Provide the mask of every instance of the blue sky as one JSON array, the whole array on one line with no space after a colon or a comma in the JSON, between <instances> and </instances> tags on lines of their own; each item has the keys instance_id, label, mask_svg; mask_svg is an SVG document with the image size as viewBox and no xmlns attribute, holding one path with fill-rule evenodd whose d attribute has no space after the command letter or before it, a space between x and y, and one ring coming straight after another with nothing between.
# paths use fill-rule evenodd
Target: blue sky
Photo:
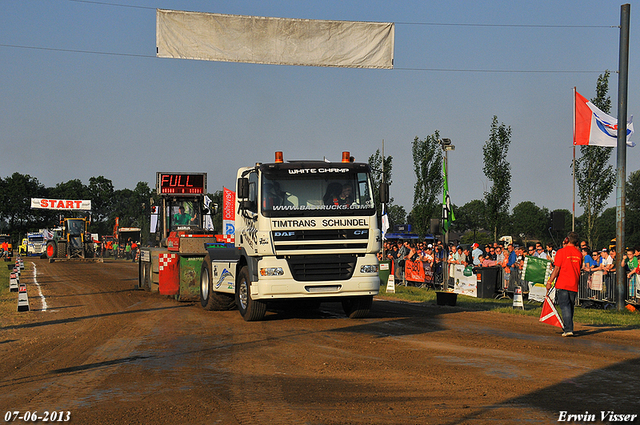
<instances>
[{"instance_id":1,"label":"blue sky","mask_svg":"<svg viewBox=\"0 0 640 425\"><path fill-rule=\"evenodd\" d=\"M437 130L457 147L449 156L449 187L453 204L460 205L481 197L489 185L482 171L482 146L488 138L492 116L513 129L508 159L512 168L511 207L528 200L550 209L571 208L572 87L589 99L594 96L598 74L611 69L610 94L614 106L610 114L616 116L619 29L621 2L605 1L332 1L174 1L128 0L82 1L60 0L1 0L0 5L0 135L0 176L5 177L16 171L36 177L47 186L78 178L86 184L91 176L103 175L113 181L115 188L134 188L138 181L147 181L153 188L156 171L207 171L209 192L233 186L237 167L273 160L275 150L282 150L286 159L339 159L344 149L363 162L385 141L385 153L394 157L392 196L409 211L412 205L415 179L410 145L415 137L423 138ZM388 22L396 22L394 70L378 70L298 67L165 59L155 58L155 8L274 17ZM638 60L640 9L632 2L628 113L640 115ZM627 150L627 173L640 169L640 146Z\"/></svg>"}]
</instances>

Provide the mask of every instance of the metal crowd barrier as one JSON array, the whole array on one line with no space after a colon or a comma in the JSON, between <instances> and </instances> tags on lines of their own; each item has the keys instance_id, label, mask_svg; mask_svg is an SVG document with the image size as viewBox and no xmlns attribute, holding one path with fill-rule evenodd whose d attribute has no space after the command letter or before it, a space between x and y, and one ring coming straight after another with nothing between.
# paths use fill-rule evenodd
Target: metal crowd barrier
<instances>
[{"instance_id":1,"label":"metal crowd barrier","mask_svg":"<svg viewBox=\"0 0 640 425\"><path fill-rule=\"evenodd\" d=\"M616 272L610 272L603 275L601 286L594 284L593 273L584 271L580 275L578 296L576 298L576 305L587 305L590 303L596 302L606 306L617 302L617 287ZM505 281L505 271L502 267L499 272L495 290L497 298L513 297L516 287L522 288L522 294L529 294L530 283L523 280L521 270L513 266L509 275L508 282ZM625 301L636 305L640 304L640 275L627 280ZM442 272L434 274L434 279L430 286L437 288L450 289L454 289L454 279L450 275L446 286L442 283Z\"/></svg>"},{"instance_id":2,"label":"metal crowd barrier","mask_svg":"<svg viewBox=\"0 0 640 425\"><path fill-rule=\"evenodd\" d=\"M594 278L594 273L583 271L580 277L578 294L577 299L578 303L582 304L586 301L591 301L615 303L617 300L617 295L616 284L617 275L614 271L603 275L601 284L599 287L595 285Z\"/></svg>"}]
</instances>

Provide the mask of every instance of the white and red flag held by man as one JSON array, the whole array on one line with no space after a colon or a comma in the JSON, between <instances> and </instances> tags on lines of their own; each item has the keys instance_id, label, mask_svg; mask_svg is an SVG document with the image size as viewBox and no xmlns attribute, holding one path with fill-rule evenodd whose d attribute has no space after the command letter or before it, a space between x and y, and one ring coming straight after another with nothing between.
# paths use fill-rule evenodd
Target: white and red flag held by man
<instances>
[{"instance_id":1,"label":"white and red flag held by man","mask_svg":"<svg viewBox=\"0 0 640 425\"><path fill-rule=\"evenodd\" d=\"M548 293L543 302L541 315L539 321L548 324L562 328L564 328L562 320L557 311Z\"/></svg>"},{"instance_id":2,"label":"white and red flag held by man","mask_svg":"<svg viewBox=\"0 0 640 425\"><path fill-rule=\"evenodd\" d=\"M574 137L574 145L582 145L612 147L617 147L617 132L618 130L617 119L610 116L602 111L587 99L575 91L575 114ZM632 120L632 116L628 119L626 135L627 146L634 147L635 143L631 142L630 138L634 131Z\"/></svg>"}]
</instances>

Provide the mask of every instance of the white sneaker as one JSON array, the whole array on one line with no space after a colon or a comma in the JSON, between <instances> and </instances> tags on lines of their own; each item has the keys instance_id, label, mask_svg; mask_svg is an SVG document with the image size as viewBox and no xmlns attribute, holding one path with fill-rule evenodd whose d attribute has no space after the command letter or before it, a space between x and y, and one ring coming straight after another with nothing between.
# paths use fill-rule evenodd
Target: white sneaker
<instances>
[{"instance_id":1,"label":"white sneaker","mask_svg":"<svg viewBox=\"0 0 640 425\"><path fill-rule=\"evenodd\" d=\"M562 335L563 337L567 337L575 335L572 333L574 332L563 332Z\"/></svg>"}]
</instances>

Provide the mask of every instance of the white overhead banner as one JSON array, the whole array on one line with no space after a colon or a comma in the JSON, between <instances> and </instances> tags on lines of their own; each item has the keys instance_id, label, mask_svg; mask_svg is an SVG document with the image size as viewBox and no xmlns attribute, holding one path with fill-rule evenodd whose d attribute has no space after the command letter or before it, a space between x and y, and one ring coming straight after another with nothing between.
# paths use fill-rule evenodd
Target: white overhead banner
<instances>
[{"instance_id":1,"label":"white overhead banner","mask_svg":"<svg viewBox=\"0 0 640 425\"><path fill-rule=\"evenodd\" d=\"M315 20L262 17L191 12L157 9L156 35L157 57L268 64L393 69L394 39L394 23L388 23Z\"/></svg>"},{"instance_id":2,"label":"white overhead banner","mask_svg":"<svg viewBox=\"0 0 640 425\"><path fill-rule=\"evenodd\" d=\"M31 208L34 209L63 210L72 210L91 211L91 200L71 200L31 198Z\"/></svg>"}]
</instances>

